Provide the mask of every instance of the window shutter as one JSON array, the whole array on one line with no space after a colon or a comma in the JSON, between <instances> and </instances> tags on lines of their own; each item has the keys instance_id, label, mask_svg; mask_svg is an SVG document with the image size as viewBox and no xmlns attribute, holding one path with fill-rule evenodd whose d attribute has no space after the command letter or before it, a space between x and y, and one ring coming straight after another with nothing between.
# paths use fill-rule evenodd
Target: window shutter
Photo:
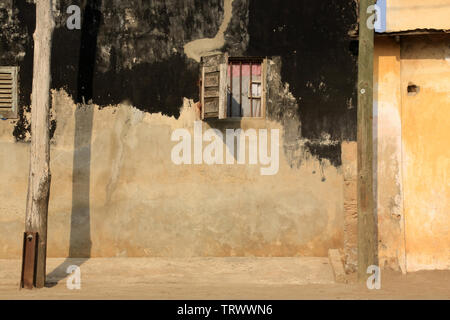
<instances>
[{"instance_id":1,"label":"window shutter","mask_svg":"<svg viewBox=\"0 0 450 320\"><path fill-rule=\"evenodd\" d=\"M204 56L201 60L202 76L201 102L202 106L202 119L215 118L224 119L227 115L226 109L227 103L227 64L228 58L227 54L219 54L217 55Z\"/></svg>"},{"instance_id":2,"label":"window shutter","mask_svg":"<svg viewBox=\"0 0 450 320\"><path fill-rule=\"evenodd\" d=\"M18 67L0 67L0 118L17 118L18 101L17 92L17 83Z\"/></svg>"}]
</instances>

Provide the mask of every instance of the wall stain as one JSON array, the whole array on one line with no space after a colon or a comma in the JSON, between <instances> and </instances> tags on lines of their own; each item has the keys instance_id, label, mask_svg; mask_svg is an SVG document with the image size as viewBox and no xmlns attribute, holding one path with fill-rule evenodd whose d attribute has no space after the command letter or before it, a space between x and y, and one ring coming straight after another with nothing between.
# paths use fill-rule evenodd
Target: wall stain
<instances>
[{"instance_id":1,"label":"wall stain","mask_svg":"<svg viewBox=\"0 0 450 320\"><path fill-rule=\"evenodd\" d=\"M52 89L65 89L78 103L84 97L100 107L129 103L141 111L179 117L183 98L198 100L199 64L184 53L184 45L199 39L213 39L221 29L225 29L224 21L225 5L224 0L188 0L180 4L161 0L146 2L137 0L105 2L85 8L87 2L79 0L62 0L57 3L56 23L52 52ZM341 141L356 140L356 83L357 63L355 54L356 42L349 37L357 20L354 0L335 0L323 2L297 1L294 5L288 0L231 0L232 14L223 36L225 43L220 50L231 55L267 56L279 60L280 84L269 89L271 102L268 106L268 119L280 121L284 128L286 138L285 151L293 166L299 166L305 150L322 161L328 159L333 166L341 166L340 145ZM29 111L32 75L34 16L34 5L24 0L16 0L14 12L0 9L0 17L10 27L0 33L0 44L14 54L0 56L2 64L14 63L20 65L20 106L26 110L21 111L13 133L17 141L26 141L30 127L25 115ZM79 5L86 14L95 17L87 32L98 35L96 45L82 38L80 30L68 30L65 25L68 15L65 11L70 4ZM87 54L95 50L95 60L88 64L83 62L84 51L80 52L79 47L84 47ZM19 40L14 48L10 46L13 32ZM324 134L329 136L333 144L324 144L322 140ZM57 123L52 122L52 132Z\"/></svg>"},{"instance_id":2,"label":"wall stain","mask_svg":"<svg viewBox=\"0 0 450 320\"><path fill-rule=\"evenodd\" d=\"M348 140L356 141L356 106L348 107L348 103L356 104L357 60L354 50L355 44L348 35L349 31L353 30L357 19L354 0L308 1L296 1L294 6L292 1L249 0L249 21L248 25L249 43L245 55L266 56L280 56L282 61L281 74L282 81L288 83L290 90L298 102L297 114L301 125L301 137L310 141L304 146L314 155L321 159L329 159L334 166L341 165L340 152L341 154L340 142ZM317 144L324 134L330 135L330 139L340 143L331 145ZM293 107L289 104L284 108L290 109ZM274 113L283 113L283 109Z\"/></svg>"}]
</instances>

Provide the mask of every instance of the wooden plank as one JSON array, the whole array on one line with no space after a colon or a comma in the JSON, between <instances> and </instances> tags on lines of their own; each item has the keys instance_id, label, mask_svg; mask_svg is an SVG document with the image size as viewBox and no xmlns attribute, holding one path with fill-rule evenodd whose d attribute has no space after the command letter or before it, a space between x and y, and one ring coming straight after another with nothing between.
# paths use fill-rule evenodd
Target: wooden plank
<instances>
[{"instance_id":1,"label":"wooden plank","mask_svg":"<svg viewBox=\"0 0 450 320\"><path fill-rule=\"evenodd\" d=\"M219 87L206 87L204 92L205 98L208 98L215 97L219 98Z\"/></svg>"},{"instance_id":2,"label":"wooden plank","mask_svg":"<svg viewBox=\"0 0 450 320\"><path fill-rule=\"evenodd\" d=\"M240 63L240 93L239 97L240 109L240 117L244 116L243 115L242 110L242 60Z\"/></svg>"},{"instance_id":3,"label":"wooden plank","mask_svg":"<svg viewBox=\"0 0 450 320\"><path fill-rule=\"evenodd\" d=\"M266 78L267 72L267 59L264 59L263 61L261 78L262 82L262 91L261 110L261 115L264 119L266 115L266 88L267 82Z\"/></svg>"},{"instance_id":4,"label":"wooden plank","mask_svg":"<svg viewBox=\"0 0 450 320\"><path fill-rule=\"evenodd\" d=\"M205 96L205 113L209 113L218 112L219 110L219 99L217 98L206 98Z\"/></svg>"},{"instance_id":5,"label":"wooden plank","mask_svg":"<svg viewBox=\"0 0 450 320\"><path fill-rule=\"evenodd\" d=\"M217 70L218 72L218 66L222 63L226 62L228 60L228 56L225 54L219 53L221 54L214 54L212 55L204 56L201 58L202 64L203 67L207 67L212 66L217 68L216 72Z\"/></svg>"},{"instance_id":6,"label":"wooden plank","mask_svg":"<svg viewBox=\"0 0 450 320\"><path fill-rule=\"evenodd\" d=\"M34 42L34 48L31 111L31 132L30 159L28 182L28 189L25 220L25 230L39 232L39 237L37 254L35 287L43 288L45 284L46 273L47 227L48 208L51 179L50 166L49 109L51 102L50 96L51 64L51 55L53 32L55 25L53 14L53 0L37 0L35 5L36 13L36 27L33 34Z\"/></svg>"},{"instance_id":7,"label":"wooden plank","mask_svg":"<svg viewBox=\"0 0 450 320\"><path fill-rule=\"evenodd\" d=\"M219 66L215 65L216 66L207 66L203 67L205 68L205 73L209 73L218 72L219 70Z\"/></svg>"},{"instance_id":8,"label":"wooden plank","mask_svg":"<svg viewBox=\"0 0 450 320\"><path fill-rule=\"evenodd\" d=\"M201 93L201 118L202 120L205 119L205 99L204 95L205 89L205 69L206 68L202 67L202 75L201 82L202 80ZM203 59L202 60L203 62Z\"/></svg>"},{"instance_id":9,"label":"wooden plank","mask_svg":"<svg viewBox=\"0 0 450 320\"><path fill-rule=\"evenodd\" d=\"M219 72L210 73L206 73L205 71L205 79L204 86L207 87L218 87L219 85L219 76L220 76Z\"/></svg>"},{"instance_id":10,"label":"wooden plank","mask_svg":"<svg viewBox=\"0 0 450 320\"><path fill-rule=\"evenodd\" d=\"M233 88L233 64L234 63L230 62L230 88L229 111L229 116L232 117L232 112Z\"/></svg>"},{"instance_id":11,"label":"wooden plank","mask_svg":"<svg viewBox=\"0 0 450 320\"><path fill-rule=\"evenodd\" d=\"M374 37L374 30L368 28L367 23L370 14L367 11L368 7L374 4L374 0L360 0L360 8L358 72L358 100L357 123L358 183L357 202L358 212L358 277L359 281L363 282L367 280L367 268L372 265L378 265L377 256L377 223L374 209L373 180L373 72L373 59Z\"/></svg>"},{"instance_id":12,"label":"wooden plank","mask_svg":"<svg viewBox=\"0 0 450 320\"><path fill-rule=\"evenodd\" d=\"M224 63L219 66L220 74L219 96L219 116L218 114L219 119L223 119L227 118L227 82L228 84L227 77L227 67L228 67L227 63Z\"/></svg>"},{"instance_id":13,"label":"wooden plank","mask_svg":"<svg viewBox=\"0 0 450 320\"><path fill-rule=\"evenodd\" d=\"M253 93L252 92L253 88L252 79L252 68L253 66L251 61L250 63L250 86L249 90L250 94L250 108L250 116L253 117L253 102L252 97Z\"/></svg>"}]
</instances>

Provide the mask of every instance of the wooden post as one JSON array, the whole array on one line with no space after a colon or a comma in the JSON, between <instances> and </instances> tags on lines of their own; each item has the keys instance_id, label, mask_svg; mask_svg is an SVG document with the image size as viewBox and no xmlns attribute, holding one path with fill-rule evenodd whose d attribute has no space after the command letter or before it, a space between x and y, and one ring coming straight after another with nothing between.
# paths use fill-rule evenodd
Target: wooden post
<instances>
[{"instance_id":1,"label":"wooden post","mask_svg":"<svg viewBox=\"0 0 450 320\"><path fill-rule=\"evenodd\" d=\"M52 0L36 0L36 28L34 34L34 53L31 107L31 139L30 162L26 211L25 226L26 231L34 232L38 232L39 238L37 248L36 271L36 278L35 287L40 288L45 286L46 266L47 226L48 205L51 177L49 163L50 158L49 125L50 85L51 78L50 69L52 36L55 25L52 10Z\"/></svg>"},{"instance_id":2,"label":"wooden post","mask_svg":"<svg viewBox=\"0 0 450 320\"><path fill-rule=\"evenodd\" d=\"M374 32L373 28L368 27L367 22L369 18L373 13L368 13L367 9L374 4L374 0L359 0L359 47L358 70L358 94L357 131L358 177L357 205L358 215L358 279L361 281L366 281L368 276L367 271L368 266L373 265L377 265L377 226L376 215L374 211L373 176L373 84L373 62Z\"/></svg>"}]
</instances>

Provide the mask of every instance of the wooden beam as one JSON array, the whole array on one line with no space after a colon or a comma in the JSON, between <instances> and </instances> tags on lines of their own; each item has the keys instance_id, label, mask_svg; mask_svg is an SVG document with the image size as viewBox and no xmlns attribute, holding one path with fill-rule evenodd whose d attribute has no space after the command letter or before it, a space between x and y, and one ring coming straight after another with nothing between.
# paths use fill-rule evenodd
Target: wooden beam
<instances>
[{"instance_id":1,"label":"wooden beam","mask_svg":"<svg viewBox=\"0 0 450 320\"><path fill-rule=\"evenodd\" d=\"M373 28L368 27L367 22L370 16L375 13L367 13L368 7L374 4L375 0L360 0L359 3L359 46L358 69L358 94L357 131L358 190L357 193L358 225L358 279L361 281L366 281L368 276L367 271L368 266L378 264L377 259L377 223L374 202L373 171L373 64L374 32Z\"/></svg>"},{"instance_id":2,"label":"wooden beam","mask_svg":"<svg viewBox=\"0 0 450 320\"><path fill-rule=\"evenodd\" d=\"M244 116L243 115L242 102L242 61L240 61L240 91L239 99L240 109L240 117Z\"/></svg>"},{"instance_id":3,"label":"wooden beam","mask_svg":"<svg viewBox=\"0 0 450 320\"><path fill-rule=\"evenodd\" d=\"M49 115L50 99L50 81L51 77L50 70L52 39L55 24L52 11L52 0L36 0L36 28L34 34L34 51L33 74L31 104L31 132L30 163L25 223L25 231L30 232L37 232L39 236L37 247L35 275L35 287L40 288L45 286L46 266L47 232L47 218L51 176L50 171Z\"/></svg>"}]
</instances>

